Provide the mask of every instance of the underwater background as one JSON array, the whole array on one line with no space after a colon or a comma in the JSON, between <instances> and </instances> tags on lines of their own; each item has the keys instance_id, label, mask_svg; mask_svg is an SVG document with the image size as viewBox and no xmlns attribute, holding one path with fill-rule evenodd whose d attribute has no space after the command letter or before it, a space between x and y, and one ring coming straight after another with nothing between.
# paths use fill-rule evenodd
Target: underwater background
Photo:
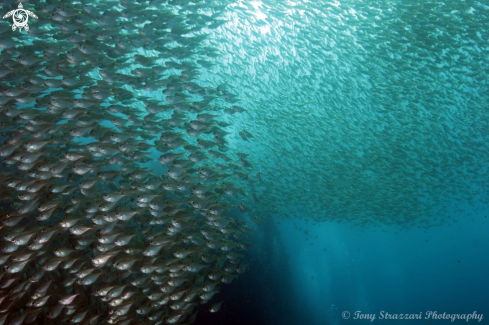
<instances>
[{"instance_id":1,"label":"underwater background","mask_svg":"<svg viewBox=\"0 0 489 325\"><path fill-rule=\"evenodd\" d=\"M244 265L247 271L218 274L239 276L230 283L221 285L212 299L190 300L178 324L347 324L364 323L441 324L452 320L429 318L426 312L484 315L481 324L489 322L489 182L488 171L489 129L489 4L481 1L83 1L20 1L41 18L29 18L29 31L11 31L12 19L3 19L0 31L2 100L2 151L25 125L11 109L28 112L41 111L41 121L55 125L75 123L63 114L68 109L87 109L73 98L98 102L92 113L81 113L90 128L86 136L75 136L69 131L57 135L60 146L90 157L87 176L57 174L50 185L65 184L74 190L59 197L43 196L45 202L62 201L50 221L36 222L37 210L21 214L22 235L38 226L57 228L74 198L103 203L102 195L140 189L145 182L162 181L170 186L192 183L192 190L160 190L150 193L190 205L167 204L178 211L155 216L156 209L129 193L130 200L123 199L112 211L143 211L139 220L115 222L124 235L142 236L147 233L167 236L173 243L152 264L186 264L172 273L186 279L185 294L202 292L208 272L231 265ZM110 307L92 312L94 305L72 305L86 324L150 322L138 306L150 306L149 299L133 301L129 314L113 319ZM76 292L85 300L103 285L126 285L111 263L123 257L115 255L99 274L111 274L87 285L72 284L48 292L54 297ZM51 309L25 309L26 296L1 311L12 324L53 322L56 318L40 318ZM116 148L125 141L106 141L101 131L141 135L143 160ZM38 175L20 172L10 156L23 150L17 146L12 154L2 154L2 183L13 179L37 179ZM225 249L209 249L203 240L243 243L242 237L234 238L220 229L245 234L247 250L232 249L244 257L227 257ZM17 216L19 190L2 189L2 221ZM203 271L190 271L203 266L198 254L174 263L174 247L197 247L197 253L216 255L217 262L206 262ZM83 180L103 179L97 172L118 171L117 181L101 185L87 193L78 189ZM76 86L66 83L42 84L40 93L26 88L35 66L39 79L76 80ZM171 323L172 311L164 304L152 307L150 315L162 315L159 323ZM75 230L44 250L49 255L64 244L74 248ZM378 319L383 311L393 314L423 314L423 320ZM146 295L163 285L152 278L155 284L129 285L131 291ZM27 281L43 264L32 258L20 279ZM168 153L189 154L179 167L159 157ZM76 248L78 255L95 258L102 250L92 245ZM43 156L52 164L62 156L50 142ZM89 227L103 209L92 214L86 209L79 212L84 218L79 224ZM18 1L0 0L1 15L18 8ZM108 146L110 153L83 148L95 140ZM204 199L192 191L200 185L210 186L211 197ZM224 225L214 223L212 208L223 207ZM67 100L65 91L74 93L70 107L55 104L55 99ZM137 261L128 280L138 278L144 261ZM126 154L118 163L106 162L117 149ZM176 147L162 135L179 134L182 142ZM33 282L17 289L29 295L38 283ZM376 316L375 320L353 318L356 311ZM203 163L193 153L214 150ZM46 279L66 279L62 272L45 274ZM141 239L145 247L130 241L136 250L153 246L149 240ZM211 305L223 301L218 313L209 311ZM133 126L123 126L114 118L127 119ZM5 300L16 294L2 287ZM94 231L114 222L106 218ZM147 179L132 173L151 171ZM170 172L183 172L189 183ZM199 234L201 229L212 229L212 235ZM208 120L198 114L217 114ZM56 122L49 114L63 116ZM70 323L62 314L57 320ZM4 225L2 237L11 226ZM106 247L109 253L119 247ZM19 96L11 89L22 89Z\"/></svg>"},{"instance_id":2,"label":"underwater background","mask_svg":"<svg viewBox=\"0 0 489 325\"><path fill-rule=\"evenodd\" d=\"M457 223L429 229L416 229L401 231L390 226L364 230L345 225L326 223L318 227L304 221L285 221L278 225L271 224L265 227L265 233L275 239L271 240L262 238L261 245L254 248L249 271L236 282L224 288L223 292L229 304L220 314L203 314L196 324L341 324L370 323L370 320L344 319L341 314L348 310L352 316L357 310L364 314L376 314L375 323L390 324L396 322L411 324L441 324L452 321L445 319L435 320L425 313L435 311L439 314L470 314L476 311L484 316L480 323L486 322L488 289L487 268L487 209L485 214L480 212L461 216ZM381 311L393 314L422 314L422 320L397 320L379 319ZM310 232L310 236L304 234L305 229ZM462 319L453 322L466 322Z\"/></svg>"}]
</instances>

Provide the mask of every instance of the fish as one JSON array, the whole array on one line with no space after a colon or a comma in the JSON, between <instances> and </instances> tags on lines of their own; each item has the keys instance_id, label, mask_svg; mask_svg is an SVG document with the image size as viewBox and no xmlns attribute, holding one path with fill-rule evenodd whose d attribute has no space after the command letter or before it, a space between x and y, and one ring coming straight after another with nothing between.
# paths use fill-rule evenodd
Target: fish
<instances>
[{"instance_id":1,"label":"fish","mask_svg":"<svg viewBox=\"0 0 489 325\"><path fill-rule=\"evenodd\" d=\"M24 4L37 15L26 34L17 39L13 31L0 29L0 90L0 181L6 186L1 190L2 234L0 238L0 264L5 268L0 287L9 291L9 303L3 302L0 323L17 324L49 321L64 324L130 324L138 322L181 324L194 322L201 303L208 303L223 283L231 281L223 267L246 258L240 253L249 220L246 214L230 219L230 213L252 203L246 196L237 202L236 193L244 196L251 186L243 177L231 177L229 171L213 168L220 162L225 162L233 173L246 174L255 158L240 147L240 156L234 154L232 126L240 123L227 120L226 110L244 114L239 97L232 89L205 80L214 65L201 57L217 58L220 50L206 47L207 35L227 22L222 8L214 12L201 11L208 6L201 2L190 3L150 1L152 3L117 0L109 4L102 1ZM214 312L222 308L219 302L210 307ZM226 179L226 191L234 195L226 195L221 186ZM213 278L206 276L212 272L219 274ZM189 19L182 19L181 9Z\"/></svg>"},{"instance_id":2,"label":"fish","mask_svg":"<svg viewBox=\"0 0 489 325\"><path fill-rule=\"evenodd\" d=\"M487 67L484 56L476 49L484 45L483 37L477 36L478 26L487 20L487 12L453 1L446 3L368 3L356 2L336 4L321 2L301 2L299 7L265 1L258 7L243 5L229 13L230 23L217 28L209 45L220 45L233 60L223 62L206 59L219 68L217 93L225 95L226 100L243 99L224 110L227 122L232 123L243 115L251 117L249 122L240 125L233 144L237 149L254 148L250 157L240 157L252 163L257 171L258 184L250 184L254 188L269 187L268 191L257 194L261 202L253 205L254 212L292 219L302 216L313 216L313 220L348 222L360 227L394 224L404 227L433 226L452 222L446 218L438 219L450 211L449 203L464 204L464 198L479 197L478 190L461 184L478 184L487 177L477 164L484 159L471 131L486 129L487 112L474 113L472 103L481 109L488 96L482 91L487 80ZM447 13L460 22L441 34L448 22L445 17ZM471 35L470 45L460 43L456 35ZM452 61L449 53L455 53L466 52L460 60ZM425 26L421 37L416 26ZM457 83L446 83L445 74ZM433 198L428 205L420 197ZM468 121L476 121L477 126L467 126ZM463 81L464 91L457 87ZM456 112L449 107L458 107Z\"/></svg>"},{"instance_id":3,"label":"fish","mask_svg":"<svg viewBox=\"0 0 489 325\"><path fill-rule=\"evenodd\" d=\"M467 199L487 203L485 161L488 112L483 103L488 103L486 41L487 10L481 3L458 1L338 2L310 1L291 4L263 1L257 6L224 0L218 3L115 0L111 1L22 3L40 18L29 20L30 30L17 35L5 21L0 27L0 139L2 235L0 239L0 262L19 273L3 272L2 290L22 284L22 296L1 305L5 323L40 322L43 313L53 322L135 323L142 322L187 323L195 319L199 305L219 296L219 283L210 292L202 289L211 282L230 283L246 268L245 238L270 219L312 218L316 222L342 222L360 227L397 226L402 228L439 226L453 222L443 217L454 204L466 204ZM65 294L79 294L69 306L58 303ZM104 297L87 294L108 287L112 287ZM43 304L40 314L32 306Z\"/></svg>"},{"instance_id":4,"label":"fish","mask_svg":"<svg viewBox=\"0 0 489 325\"><path fill-rule=\"evenodd\" d=\"M257 198L256 193L252 193L252 196L255 202L256 203L260 203L259 199Z\"/></svg>"},{"instance_id":5,"label":"fish","mask_svg":"<svg viewBox=\"0 0 489 325\"><path fill-rule=\"evenodd\" d=\"M220 302L213 304L209 309L210 312L214 313L219 311L221 307L221 306L224 301L220 301Z\"/></svg>"}]
</instances>

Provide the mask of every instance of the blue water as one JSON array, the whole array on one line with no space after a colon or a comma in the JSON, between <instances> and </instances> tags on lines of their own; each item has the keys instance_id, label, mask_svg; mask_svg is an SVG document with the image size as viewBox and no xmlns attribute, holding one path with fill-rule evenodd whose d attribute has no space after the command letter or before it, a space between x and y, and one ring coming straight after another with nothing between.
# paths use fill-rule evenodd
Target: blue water
<instances>
[{"instance_id":1,"label":"blue water","mask_svg":"<svg viewBox=\"0 0 489 325\"><path fill-rule=\"evenodd\" d=\"M202 68L195 81L201 86L214 90L225 85L247 113L230 115L222 112L233 104L219 97L213 102L222 122L229 123L226 138L229 156L236 160L236 152L247 152L253 168L243 168L249 175L250 183L233 178L236 186L245 188L248 196L238 198L254 211L244 214L234 209L228 215L246 222L256 230L245 240L255 245L240 263L248 265L248 270L229 285L221 285L219 294L210 302L224 301L221 310L214 314L209 312L209 304L199 305L195 324L260 325L425 324L472 323L489 324L489 214L487 189L488 110L487 3L472 1L396 1L290 2L255 1L223 6L222 16L228 23L210 31L198 49L209 48L216 52L208 57L202 52L187 61L205 58L209 68ZM169 6L184 17L187 9L214 15L216 9L194 8L184 1L170 1ZM158 161L159 152L151 151L151 161L143 165L159 176L168 172ZM162 101L167 99L160 91L140 91L124 85L124 89ZM245 129L256 138L247 142L237 134ZM158 51L138 49L141 55L156 56ZM264 220L264 224L253 224L255 214ZM393 317L415 317L420 319L388 319L387 314ZM1 5L15 8L14 2L5 0ZM257 179L256 172L262 173L265 185ZM257 193L260 203L254 201L250 193ZM476 320L449 318L470 316ZM133 106L144 112L144 104ZM173 57L169 62L185 61ZM101 79L95 72L91 78Z\"/></svg>"},{"instance_id":2,"label":"blue water","mask_svg":"<svg viewBox=\"0 0 489 325\"><path fill-rule=\"evenodd\" d=\"M394 314L422 312L425 318L427 312L432 311L461 314L476 312L488 315L489 281L487 276L489 269L489 262L487 258L489 251L489 219L480 213L466 218L465 223L424 230L416 229L401 231L388 227L364 230L354 229L347 225L323 224L314 228L300 223L306 229L310 229L311 235L318 235L318 239L306 241L302 235L295 234L289 222L280 227L285 245L292 256L290 261L294 278L294 287L298 300L309 306L308 312L314 324L354 324L352 320L346 321L342 319L342 311L348 311L353 314L358 311L364 314L376 314L377 322L383 322L379 318L382 311ZM406 320L402 323L413 324L423 322Z\"/></svg>"},{"instance_id":3,"label":"blue water","mask_svg":"<svg viewBox=\"0 0 489 325\"><path fill-rule=\"evenodd\" d=\"M315 224L311 221L295 220L270 221L254 236L257 244L251 251L249 257L250 270L222 291L226 306L219 316L203 312L196 324L312 324L316 325L341 324L443 324L452 323L451 319L434 319L433 315L476 315L468 323L487 324L489 317L489 259L489 209L479 208L477 212L465 214L455 218L457 222L427 229L420 228L402 229L387 226L364 229L346 224L328 223ZM387 315L418 314L421 319L407 320L386 319ZM467 323L464 319L455 319L454 324ZM344 312L350 312L350 319L344 319ZM466 206L468 211L476 208ZM310 235L303 234L306 229Z\"/></svg>"}]
</instances>

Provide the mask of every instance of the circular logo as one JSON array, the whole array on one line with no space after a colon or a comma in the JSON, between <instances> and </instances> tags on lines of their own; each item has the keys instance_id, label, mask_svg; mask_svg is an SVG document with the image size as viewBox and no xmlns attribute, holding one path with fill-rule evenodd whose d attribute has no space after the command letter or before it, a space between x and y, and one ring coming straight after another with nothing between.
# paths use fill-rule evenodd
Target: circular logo
<instances>
[{"instance_id":1,"label":"circular logo","mask_svg":"<svg viewBox=\"0 0 489 325\"><path fill-rule=\"evenodd\" d=\"M17 9L13 16L13 21L18 27L22 27L26 25L28 21L28 16L27 12L23 9Z\"/></svg>"},{"instance_id":2,"label":"circular logo","mask_svg":"<svg viewBox=\"0 0 489 325\"><path fill-rule=\"evenodd\" d=\"M5 15L4 14L3 19L7 18L11 16L12 16L13 21L12 30L14 30L15 31L18 27L19 31L23 28L27 31L29 30L28 21L28 16L30 16L37 19L38 17L32 12L28 10L23 9L22 3L19 3L18 8L19 9L12 10Z\"/></svg>"}]
</instances>

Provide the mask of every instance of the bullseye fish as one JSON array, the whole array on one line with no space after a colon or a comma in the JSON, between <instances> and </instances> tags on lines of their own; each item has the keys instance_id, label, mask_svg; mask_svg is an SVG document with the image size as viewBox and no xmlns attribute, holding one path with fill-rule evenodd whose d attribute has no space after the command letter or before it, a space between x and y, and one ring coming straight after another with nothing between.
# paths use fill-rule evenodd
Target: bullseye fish
<instances>
[{"instance_id":1,"label":"bullseye fish","mask_svg":"<svg viewBox=\"0 0 489 325\"><path fill-rule=\"evenodd\" d=\"M214 64L203 57L216 58L221 50L207 42L209 30L224 25L223 6L206 4L209 12L201 10L203 3L117 0L109 3L102 1L19 4L14 21L34 11L38 18L22 37L5 36L10 30L0 26L0 157L1 169L0 210L2 217L0 242L1 290L6 293L0 300L0 324L36 324L46 322L62 324L190 324L195 321L199 305L207 303L218 293L222 284L233 281L238 266L243 260L246 216L231 218L229 211L252 204L245 194L249 187L243 176L256 160L246 153L235 154L231 138L235 135L225 110L241 113L245 112L231 88L219 87L206 79ZM217 312L221 307L222 302L210 305L210 311ZM220 163L226 163L226 169L215 168ZM237 193L244 197L242 203L236 200Z\"/></svg>"}]
</instances>

